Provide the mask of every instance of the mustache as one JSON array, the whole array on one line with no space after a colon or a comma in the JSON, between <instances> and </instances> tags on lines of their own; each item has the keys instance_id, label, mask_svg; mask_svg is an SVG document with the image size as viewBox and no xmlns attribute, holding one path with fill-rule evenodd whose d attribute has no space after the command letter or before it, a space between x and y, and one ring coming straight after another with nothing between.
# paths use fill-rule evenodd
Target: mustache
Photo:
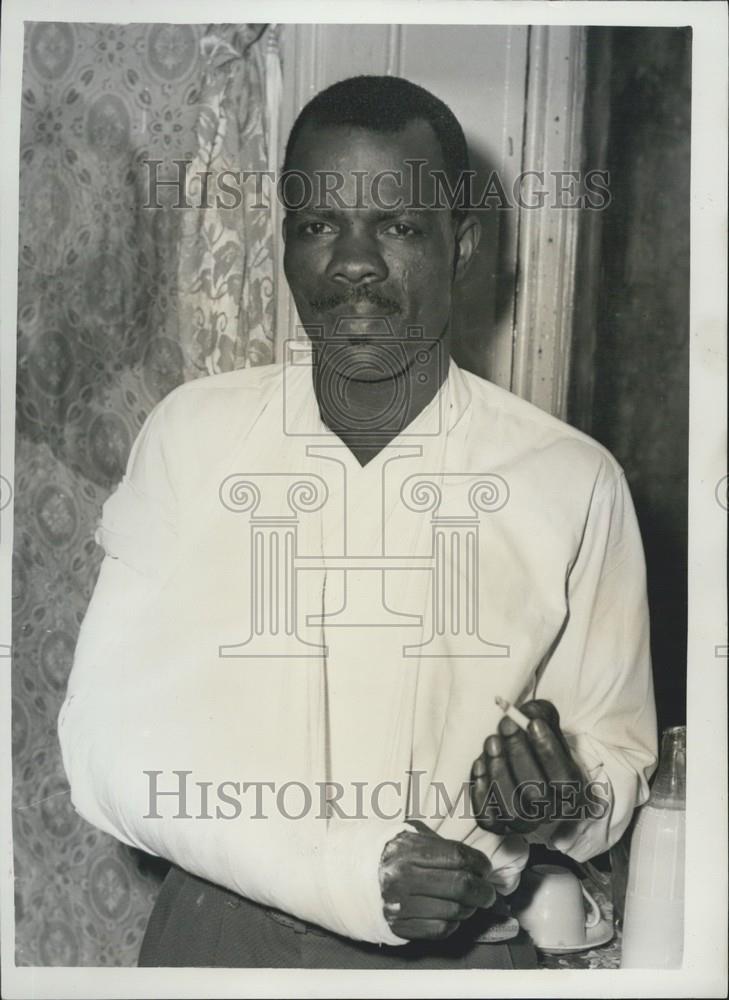
<instances>
[{"instance_id":1,"label":"mustache","mask_svg":"<svg viewBox=\"0 0 729 1000\"><path fill-rule=\"evenodd\" d=\"M395 300L372 289L368 286L355 286L350 289L332 295L309 298L309 305L318 312L325 312L343 306L356 305L362 302L367 302L380 308L387 314L399 314L402 310L400 304Z\"/></svg>"}]
</instances>

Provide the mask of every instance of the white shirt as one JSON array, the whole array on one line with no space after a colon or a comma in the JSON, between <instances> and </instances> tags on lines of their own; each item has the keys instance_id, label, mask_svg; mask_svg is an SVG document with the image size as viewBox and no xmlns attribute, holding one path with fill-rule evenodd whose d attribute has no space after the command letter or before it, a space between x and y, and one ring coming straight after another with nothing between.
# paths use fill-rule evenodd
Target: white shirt
<instances>
[{"instance_id":1,"label":"white shirt","mask_svg":"<svg viewBox=\"0 0 729 1000\"><path fill-rule=\"evenodd\" d=\"M656 758L656 732L642 545L624 474L610 454L590 438L451 362L448 378L431 404L364 469L321 421L307 365L250 369L193 381L172 392L152 413L135 444L123 482L107 502L97 537L107 552L80 637L58 731L75 807L87 820L122 840L253 899L356 939L398 945L383 916L377 868L384 845L415 815L442 835L485 851L500 891L512 892L529 852L521 836L499 837L477 827L464 800L472 762L501 717L494 695L516 702L538 696L556 704L569 744L587 777L604 783L609 806L603 815L533 836L581 861L607 849L625 830L635 806L645 801ZM337 800L322 812L323 787Z\"/></svg>"}]
</instances>

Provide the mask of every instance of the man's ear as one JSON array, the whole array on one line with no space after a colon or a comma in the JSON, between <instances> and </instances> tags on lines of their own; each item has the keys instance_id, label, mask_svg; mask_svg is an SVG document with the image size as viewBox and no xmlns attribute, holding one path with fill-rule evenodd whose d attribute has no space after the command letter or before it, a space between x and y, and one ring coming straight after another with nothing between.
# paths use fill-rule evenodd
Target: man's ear
<instances>
[{"instance_id":1,"label":"man's ear","mask_svg":"<svg viewBox=\"0 0 729 1000\"><path fill-rule=\"evenodd\" d=\"M481 235L481 223L474 214L467 214L458 224L455 236L456 245L455 250L454 273L454 279L459 280L463 277L474 255L479 243Z\"/></svg>"}]
</instances>

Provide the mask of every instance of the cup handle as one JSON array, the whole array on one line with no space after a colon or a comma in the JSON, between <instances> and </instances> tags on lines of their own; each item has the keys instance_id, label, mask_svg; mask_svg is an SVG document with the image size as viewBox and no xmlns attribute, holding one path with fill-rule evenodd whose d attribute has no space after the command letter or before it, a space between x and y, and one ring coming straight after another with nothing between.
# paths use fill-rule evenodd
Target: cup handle
<instances>
[{"instance_id":1,"label":"cup handle","mask_svg":"<svg viewBox=\"0 0 729 1000\"><path fill-rule=\"evenodd\" d=\"M587 916L585 925L588 930L596 926L602 918L602 915L599 906L591 894L587 890L582 882L580 882L582 892L589 905L591 911Z\"/></svg>"}]
</instances>

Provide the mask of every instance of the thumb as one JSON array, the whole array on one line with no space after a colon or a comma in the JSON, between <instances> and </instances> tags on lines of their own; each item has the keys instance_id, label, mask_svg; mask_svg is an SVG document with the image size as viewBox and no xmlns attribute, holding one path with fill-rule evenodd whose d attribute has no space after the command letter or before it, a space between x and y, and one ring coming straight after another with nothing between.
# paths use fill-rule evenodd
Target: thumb
<instances>
[{"instance_id":1,"label":"thumb","mask_svg":"<svg viewBox=\"0 0 729 1000\"><path fill-rule=\"evenodd\" d=\"M556 707L553 703L543 699L538 699L525 702L519 706L520 711L531 720L536 719L541 719L545 721L555 733L560 732L560 718L559 713Z\"/></svg>"},{"instance_id":2,"label":"thumb","mask_svg":"<svg viewBox=\"0 0 729 1000\"><path fill-rule=\"evenodd\" d=\"M422 821L408 818L404 822L413 827L417 832L434 837L439 837L439 835L430 828Z\"/></svg>"}]
</instances>

